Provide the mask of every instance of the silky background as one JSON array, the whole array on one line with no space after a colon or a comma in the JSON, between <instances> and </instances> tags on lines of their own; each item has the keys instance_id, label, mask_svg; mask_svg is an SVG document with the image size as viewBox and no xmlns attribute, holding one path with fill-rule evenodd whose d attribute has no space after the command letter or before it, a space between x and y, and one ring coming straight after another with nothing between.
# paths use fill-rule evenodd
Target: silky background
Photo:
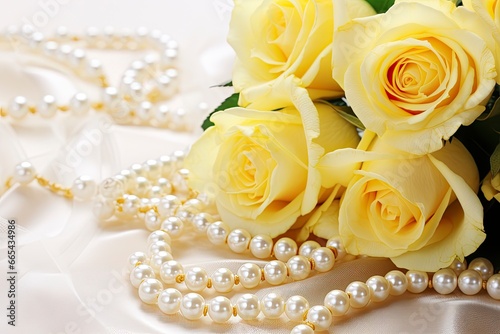
<instances>
[{"instance_id":1,"label":"silky background","mask_svg":"<svg viewBox=\"0 0 500 334\"><path fill-rule=\"evenodd\" d=\"M84 0L9 1L1 0L0 27L30 23L49 36L57 26L64 25L72 32L83 32L87 26L125 28L134 29L141 26L163 30L179 42L180 93L169 103L188 109L192 131L181 133L163 129L117 125L104 116L92 114L82 117L64 115L48 120L32 117L22 122L13 122L0 119L0 184L4 183L18 161L30 160L41 174L68 186L79 175L88 174L99 180L108 177L132 164L188 147L201 133L199 126L206 113L195 109L203 101L212 109L232 91L226 89L209 87L229 80L234 56L226 41L226 37L232 4L230 0L193 0L185 1L133 0L111 1ZM227 324L215 324L206 319L193 322L183 319L180 315L168 316L161 313L157 307L143 304L128 280L127 258L133 251L145 251L148 232L140 223L123 221L99 222L93 218L90 203L71 201L53 195L35 185L15 187L0 196L0 217L17 220L17 312L16 327L8 326L6 220L0 220L0 333L274 333L289 333L295 324L287 321L285 316L277 320L258 319L249 323L234 318ZM466 297L458 291L446 297L429 291L420 295L406 294L335 319L330 333L500 333L500 302L494 301L484 293L474 297ZM35 99L50 93L64 101L76 91L87 88L72 77L42 68L32 59L26 59L16 52L2 52L0 59L0 100L2 105L15 95L24 95ZM276 288L265 284L253 292L260 297L268 292L278 290L286 298L295 294L305 295L312 305L322 303L325 294L336 288L344 288L353 280L365 280L375 274L383 275L394 267L387 259L361 259L338 264L332 272ZM211 246L205 237L187 231L184 236L173 244L173 255L187 267L201 264L210 273L218 267L227 267L235 272L251 256L234 254L226 248ZM133 54L116 52L95 53L102 61L114 84L123 69L135 58ZM98 134L88 154L75 156L75 149L88 138L88 133ZM245 291L239 287L228 295L234 302ZM205 291L204 296L208 300L216 294Z\"/></svg>"}]
</instances>

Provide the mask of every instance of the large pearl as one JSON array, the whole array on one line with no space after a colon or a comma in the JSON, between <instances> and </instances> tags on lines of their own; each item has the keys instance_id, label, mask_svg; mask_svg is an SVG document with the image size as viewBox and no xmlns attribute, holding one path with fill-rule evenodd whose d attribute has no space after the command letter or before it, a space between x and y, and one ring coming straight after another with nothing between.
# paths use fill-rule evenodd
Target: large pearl
<instances>
[{"instance_id":1,"label":"large pearl","mask_svg":"<svg viewBox=\"0 0 500 334\"><path fill-rule=\"evenodd\" d=\"M340 260L344 258L347 254L347 252L341 239L339 236L329 238L326 244L326 247L336 249L337 253L336 260Z\"/></svg>"},{"instance_id":2,"label":"large pearl","mask_svg":"<svg viewBox=\"0 0 500 334\"><path fill-rule=\"evenodd\" d=\"M206 272L203 268L199 267L193 267L186 272L185 277L185 283L188 288L189 289L193 291L200 291L204 290L207 286L208 280L208 276Z\"/></svg>"},{"instance_id":3,"label":"large pearl","mask_svg":"<svg viewBox=\"0 0 500 334\"><path fill-rule=\"evenodd\" d=\"M229 228L226 224L221 221L218 221L208 226L207 231L207 236L210 242L215 245L222 245L226 242L229 232Z\"/></svg>"},{"instance_id":4,"label":"large pearl","mask_svg":"<svg viewBox=\"0 0 500 334\"><path fill-rule=\"evenodd\" d=\"M307 241L305 241L299 248L298 254L307 257L305 258L309 258L314 250L321 247L321 246L318 242L311 240Z\"/></svg>"},{"instance_id":5,"label":"large pearl","mask_svg":"<svg viewBox=\"0 0 500 334\"><path fill-rule=\"evenodd\" d=\"M433 277L432 282L435 291L441 294L449 294L453 292L457 286L457 277L455 273L452 269L446 268L445 269L441 269L436 272Z\"/></svg>"},{"instance_id":6,"label":"large pearl","mask_svg":"<svg viewBox=\"0 0 500 334\"><path fill-rule=\"evenodd\" d=\"M176 289L172 288L168 288L160 292L158 299L158 306L163 313L170 315L177 313L180 309L181 302L182 298L182 294Z\"/></svg>"},{"instance_id":7,"label":"large pearl","mask_svg":"<svg viewBox=\"0 0 500 334\"><path fill-rule=\"evenodd\" d=\"M183 231L184 227L182 220L175 216L171 216L164 220L161 225L161 229L165 231L174 239L180 237Z\"/></svg>"},{"instance_id":8,"label":"large pearl","mask_svg":"<svg viewBox=\"0 0 500 334\"><path fill-rule=\"evenodd\" d=\"M122 211L125 215L132 216L138 213L138 212L140 205L140 200L137 196L133 195L128 195L124 198L124 202L122 205Z\"/></svg>"},{"instance_id":9,"label":"large pearl","mask_svg":"<svg viewBox=\"0 0 500 334\"><path fill-rule=\"evenodd\" d=\"M95 181L91 177L86 175L82 175L74 181L71 189L73 194L76 199L83 200L88 200L92 198L96 194L97 190L97 185Z\"/></svg>"},{"instance_id":10,"label":"large pearl","mask_svg":"<svg viewBox=\"0 0 500 334\"><path fill-rule=\"evenodd\" d=\"M213 321L217 323L223 323L227 321L231 318L232 314L232 308L231 301L226 297L222 296L218 296L214 298L209 302L208 314Z\"/></svg>"},{"instance_id":11,"label":"large pearl","mask_svg":"<svg viewBox=\"0 0 500 334\"><path fill-rule=\"evenodd\" d=\"M332 269L334 265L335 261L335 257L332 251L328 248L324 247L320 247L320 248L313 250L310 257L314 262L314 269L319 272L326 272Z\"/></svg>"},{"instance_id":12,"label":"large pearl","mask_svg":"<svg viewBox=\"0 0 500 334\"><path fill-rule=\"evenodd\" d=\"M154 243L158 241L163 241L169 244L171 243L171 237L166 232L161 230L158 230L153 232L148 236L147 243L150 244Z\"/></svg>"},{"instance_id":13,"label":"large pearl","mask_svg":"<svg viewBox=\"0 0 500 334\"><path fill-rule=\"evenodd\" d=\"M10 105L9 110L8 108L9 114L10 116L16 119L21 119L25 117L28 114L29 110L27 99L23 96L16 96Z\"/></svg>"},{"instance_id":14,"label":"large pearl","mask_svg":"<svg viewBox=\"0 0 500 334\"><path fill-rule=\"evenodd\" d=\"M297 253L298 247L296 243L293 239L285 237L286 238L280 238L275 244L273 250L274 250L274 254L276 258L277 259L284 262L288 261L291 257L296 255Z\"/></svg>"},{"instance_id":15,"label":"large pearl","mask_svg":"<svg viewBox=\"0 0 500 334\"><path fill-rule=\"evenodd\" d=\"M390 286L388 282L384 277L376 275L371 277L366 281L366 285L367 285L370 291L371 299L374 302L381 302L385 300L389 296L389 292Z\"/></svg>"},{"instance_id":16,"label":"large pearl","mask_svg":"<svg viewBox=\"0 0 500 334\"><path fill-rule=\"evenodd\" d=\"M460 289L464 294L469 295L473 295L478 293L482 288L483 281L480 273L475 270L471 269L467 269L460 274L458 278L458 285Z\"/></svg>"},{"instance_id":17,"label":"large pearl","mask_svg":"<svg viewBox=\"0 0 500 334\"><path fill-rule=\"evenodd\" d=\"M324 331L328 329L332 323L332 315L328 309L328 308L322 305L317 305L310 308L307 315L307 321L313 324L316 331Z\"/></svg>"},{"instance_id":18,"label":"large pearl","mask_svg":"<svg viewBox=\"0 0 500 334\"><path fill-rule=\"evenodd\" d=\"M130 274L130 280L132 285L136 288L138 288L140 284L144 279L149 278L154 278L155 276L154 270L148 265L144 264L141 264L132 269L131 273Z\"/></svg>"},{"instance_id":19,"label":"large pearl","mask_svg":"<svg viewBox=\"0 0 500 334\"><path fill-rule=\"evenodd\" d=\"M219 268L213 273L212 278L212 284L214 288L217 292L220 292L225 293L231 291L233 288L235 283L235 279L234 275L229 269L225 268Z\"/></svg>"},{"instance_id":20,"label":"large pearl","mask_svg":"<svg viewBox=\"0 0 500 334\"><path fill-rule=\"evenodd\" d=\"M154 231L159 229L161 225L161 221L159 216L156 212L155 210L150 210L144 215L144 220L146 228L150 231Z\"/></svg>"},{"instance_id":21,"label":"large pearl","mask_svg":"<svg viewBox=\"0 0 500 334\"><path fill-rule=\"evenodd\" d=\"M260 304L259 300L255 295L251 294L243 294L237 301L236 306L237 312L241 319L249 321L250 320L255 320L258 316L260 312Z\"/></svg>"},{"instance_id":22,"label":"large pearl","mask_svg":"<svg viewBox=\"0 0 500 334\"><path fill-rule=\"evenodd\" d=\"M420 293L426 290L428 286L429 280L427 272L413 270L409 270L406 274L408 285L407 290L412 293Z\"/></svg>"},{"instance_id":23,"label":"large pearl","mask_svg":"<svg viewBox=\"0 0 500 334\"><path fill-rule=\"evenodd\" d=\"M244 288L248 289L252 289L256 287L260 284L261 280L261 270L259 266L253 263L244 263L238 270L237 274L239 278L241 284Z\"/></svg>"},{"instance_id":24,"label":"large pearl","mask_svg":"<svg viewBox=\"0 0 500 334\"><path fill-rule=\"evenodd\" d=\"M471 261L468 267L468 269L472 269L478 271L481 275L482 279L486 281L487 280L494 274L494 268L492 264L488 259L480 257L475 259Z\"/></svg>"},{"instance_id":25,"label":"large pearl","mask_svg":"<svg viewBox=\"0 0 500 334\"><path fill-rule=\"evenodd\" d=\"M146 262L147 261L147 257L145 253L143 252L134 252L133 254L129 256L128 263L129 270L130 269L132 269L138 265Z\"/></svg>"},{"instance_id":26,"label":"large pearl","mask_svg":"<svg viewBox=\"0 0 500 334\"><path fill-rule=\"evenodd\" d=\"M90 108L90 103L88 98L86 94L84 93L79 92L74 95L70 102L70 105L72 110L75 115L82 115L86 113Z\"/></svg>"},{"instance_id":27,"label":"large pearl","mask_svg":"<svg viewBox=\"0 0 500 334\"><path fill-rule=\"evenodd\" d=\"M286 264L278 260L274 260L267 263L264 268L264 275L265 279L269 284L274 285L280 285L286 280L287 276L287 269Z\"/></svg>"},{"instance_id":28,"label":"large pearl","mask_svg":"<svg viewBox=\"0 0 500 334\"><path fill-rule=\"evenodd\" d=\"M152 255L150 261L150 265L156 273L160 273L160 269L163 264L164 263L173 259L172 255L169 252L165 251L161 251Z\"/></svg>"},{"instance_id":29,"label":"large pearl","mask_svg":"<svg viewBox=\"0 0 500 334\"><path fill-rule=\"evenodd\" d=\"M246 251L249 245L251 238L251 236L249 232L245 230L241 229L236 229L232 231L228 235L227 239L227 243L229 247L233 252L238 253L242 253Z\"/></svg>"},{"instance_id":30,"label":"large pearl","mask_svg":"<svg viewBox=\"0 0 500 334\"><path fill-rule=\"evenodd\" d=\"M163 241L156 241L158 242L151 243L148 248L148 254L151 256L162 251L171 252L171 248L170 246L167 242Z\"/></svg>"},{"instance_id":31,"label":"large pearl","mask_svg":"<svg viewBox=\"0 0 500 334\"><path fill-rule=\"evenodd\" d=\"M21 184L27 184L34 180L36 173L35 169L31 163L27 161L25 161L15 166L15 168L13 177L14 181L15 181Z\"/></svg>"},{"instance_id":32,"label":"large pearl","mask_svg":"<svg viewBox=\"0 0 500 334\"><path fill-rule=\"evenodd\" d=\"M348 294L341 290L332 290L325 296L324 301L324 305L331 311L334 316L340 316L345 315L348 311L350 307L349 297Z\"/></svg>"},{"instance_id":33,"label":"large pearl","mask_svg":"<svg viewBox=\"0 0 500 334\"><path fill-rule=\"evenodd\" d=\"M449 268L455 271L455 272L458 277L463 271L467 269L467 263L465 259L463 260L465 261L461 261L457 258L456 257L450 265Z\"/></svg>"},{"instance_id":34,"label":"large pearl","mask_svg":"<svg viewBox=\"0 0 500 334\"><path fill-rule=\"evenodd\" d=\"M104 221L110 218L114 215L115 211L115 206L113 201L108 199L96 198L94 201L92 209L93 215L100 220Z\"/></svg>"},{"instance_id":35,"label":"large pearl","mask_svg":"<svg viewBox=\"0 0 500 334\"><path fill-rule=\"evenodd\" d=\"M177 196L173 195L167 195L162 198L161 198L160 202L158 206L158 210L159 214L163 217L168 217L174 215L177 210L181 205L181 201L180 200Z\"/></svg>"},{"instance_id":36,"label":"large pearl","mask_svg":"<svg viewBox=\"0 0 500 334\"><path fill-rule=\"evenodd\" d=\"M370 290L366 284L362 282L356 281L351 283L346 287L345 291L349 296L350 306L354 308L361 308L367 305L370 300Z\"/></svg>"},{"instance_id":37,"label":"large pearl","mask_svg":"<svg viewBox=\"0 0 500 334\"><path fill-rule=\"evenodd\" d=\"M496 300L500 300L500 274L496 274L491 276L488 280L486 285L487 291L491 298L495 299Z\"/></svg>"},{"instance_id":38,"label":"large pearl","mask_svg":"<svg viewBox=\"0 0 500 334\"><path fill-rule=\"evenodd\" d=\"M287 261L287 266L289 270L290 276L294 281L302 280L308 277L311 271L311 265L308 259L304 256L300 255L296 255L291 258Z\"/></svg>"},{"instance_id":39,"label":"large pearl","mask_svg":"<svg viewBox=\"0 0 500 334\"><path fill-rule=\"evenodd\" d=\"M207 213L197 213L192 219L192 224L195 229L196 232L201 233L206 233L207 230L210 224L214 222L214 220L213 216Z\"/></svg>"},{"instance_id":40,"label":"large pearl","mask_svg":"<svg viewBox=\"0 0 500 334\"><path fill-rule=\"evenodd\" d=\"M251 239L250 246L250 250L252 254L253 255L257 258L262 259L269 258L271 255L273 248L273 242L272 238L267 235L256 235Z\"/></svg>"},{"instance_id":41,"label":"large pearl","mask_svg":"<svg viewBox=\"0 0 500 334\"><path fill-rule=\"evenodd\" d=\"M203 315L203 311L205 306L205 302L204 298L200 295L196 293L188 293L182 298L180 308L181 313L186 319L191 320L195 320L200 319Z\"/></svg>"},{"instance_id":42,"label":"large pearl","mask_svg":"<svg viewBox=\"0 0 500 334\"><path fill-rule=\"evenodd\" d=\"M178 262L174 260L169 260L161 265L160 272L160 276L161 278L166 284L173 285L176 283L176 279L178 276L183 274L184 272L183 266Z\"/></svg>"},{"instance_id":43,"label":"large pearl","mask_svg":"<svg viewBox=\"0 0 500 334\"><path fill-rule=\"evenodd\" d=\"M401 295L406 292L408 285L408 281L406 275L400 271L396 270L392 270L394 271L391 271L385 275L386 280L389 282L390 286L390 294L394 296L398 296Z\"/></svg>"},{"instance_id":44,"label":"large pearl","mask_svg":"<svg viewBox=\"0 0 500 334\"><path fill-rule=\"evenodd\" d=\"M285 306L285 302L283 298L279 295L275 293L269 293L262 298L261 303L261 310L265 317L271 319L275 319L279 318L284 311Z\"/></svg>"},{"instance_id":45,"label":"large pearl","mask_svg":"<svg viewBox=\"0 0 500 334\"><path fill-rule=\"evenodd\" d=\"M38 106L38 113L41 117L46 118L50 118L52 117L56 114L57 110L57 106L55 97L51 95L45 95L42 100L42 101Z\"/></svg>"},{"instance_id":46,"label":"large pearl","mask_svg":"<svg viewBox=\"0 0 500 334\"><path fill-rule=\"evenodd\" d=\"M140 299L144 302L148 304L156 304L158 300L158 297L163 288L162 283L158 280L154 278L146 278L140 285L138 291Z\"/></svg>"},{"instance_id":47,"label":"large pearl","mask_svg":"<svg viewBox=\"0 0 500 334\"><path fill-rule=\"evenodd\" d=\"M290 320L295 321L302 321L305 313L309 308L309 304L307 300L302 296L296 295L289 298L288 299L285 304L285 313Z\"/></svg>"},{"instance_id":48,"label":"large pearl","mask_svg":"<svg viewBox=\"0 0 500 334\"><path fill-rule=\"evenodd\" d=\"M305 324L301 324L297 325L291 330L290 334L314 334L315 332L311 327Z\"/></svg>"}]
</instances>

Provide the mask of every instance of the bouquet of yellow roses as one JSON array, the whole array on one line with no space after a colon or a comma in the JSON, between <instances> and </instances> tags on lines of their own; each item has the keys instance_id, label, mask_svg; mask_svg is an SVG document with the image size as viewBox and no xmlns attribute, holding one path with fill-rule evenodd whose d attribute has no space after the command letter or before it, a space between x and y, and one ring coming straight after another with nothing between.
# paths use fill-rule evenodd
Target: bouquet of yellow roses
<instances>
[{"instance_id":1,"label":"bouquet of yellow roses","mask_svg":"<svg viewBox=\"0 0 500 334\"><path fill-rule=\"evenodd\" d=\"M264 234L274 237L287 233L300 243L313 234L322 238L339 236L350 254L390 258L398 267L428 271L435 271L471 254L488 238L479 252L493 256L489 248L498 234L500 187L500 89L500 4L489 0L450 1L446 0L306 0L288 1L266 0L235 0L228 39L237 56L231 84L236 91L203 124L205 132L192 147L184 163L190 171L190 187L213 197L222 220L232 228L243 228L253 235Z\"/></svg>"}]
</instances>

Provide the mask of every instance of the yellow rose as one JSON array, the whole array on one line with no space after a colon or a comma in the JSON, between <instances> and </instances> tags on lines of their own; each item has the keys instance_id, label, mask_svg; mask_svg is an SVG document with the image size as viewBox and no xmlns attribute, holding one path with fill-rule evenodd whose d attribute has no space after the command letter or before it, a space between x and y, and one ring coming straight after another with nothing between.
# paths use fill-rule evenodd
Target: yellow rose
<instances>
[{"instance_id":1,"label":"yellow rose","mask_svg":"<svg viewBox=\"0 0 500 334\"><path fill-rule=\"evenodd\" d=\"M500 173L497 173L494 178L490 172L483 181L481 189L485 197L488 201L490 201L494 198L498 201L500 202Z\"/></svg>"},{"instance_id":2,"label":"yellow rose","mask_svg":"<svg viewBox=\"0 0 500 334\"><path fill-rule=\"evenodd\" d=\"M236 91L240 93L239 105L260 110L271 110L290 104L286 91L283 91L283 83L287 77L293 75L301 80L301 86L307 88L312 99L323 97L343 97L343 91L331 76L331 61L334 19L333 0L300 0L296 1L284 0L236 0L231 19L228 41L237 54L233 76L233 84ZM364 0L340 0L339 5L343 12L337 14L347 17L375 14L373 10Z\"/></svg>"},{"instance_id":3,"label":"yellow rose","mask_svg":"<svg viewBox=\"0 0 500 334\"><path fill-rule=\"evenodd\" d=\"M378 139L374 133L366 132L357 149L346 149L327 154L321 161L319 168L325 176L323 181L325 186L334 180L328 180L329 166L334 165L337 169L341 164L348 165L352 164L355 168L346 190L342 197L338 211L338 219L332 218L315 228L330 235L338 233L344 242L348 252L354 255L363 254L376 257L388 257L399 267L432 272L447 266L457 257L461 260L474 251L485 239L483 228L483 208L476 194L479 182L478 170L473 159L465 147L456 139L434 153L422 156L404 154L391 148L386 142Z\"/></svg>"},{"instance_id":4,"label":"yellow rose","mask_svg":"<svg viewBox=\"0 0 500 334\"><path fill-rule=\"evenodd\" d=\"M252 234L266 234L274 237L287 231L299 216L304 215L314 209L318 201L329 195L333 189L322 189L320 174L315 167L325 152L330 152L338 148L355 147L359 141L356 129L335 113L330 106L321 103L313 104L304 88L296 88L291 93L290 98L296 105L277 111L260 111L241 108L232 108L212 115L211 120L215 125L207 130L192 147L185 160L185 165L190 171L189 184L195 191L207 193L213 197L222 220L232 228L244 228Z\"/></svg>"},{"instance_id":5,"label":"yellow rose","mask_svg":"<svg viewBox=\"0 0 500 334\"><path fill-rule=\"evenodd\" d=\"M333 76L344 89L348 100L356 114L366 127L399 149L413 154L424 154L436 151L443 146L443 140L448 140L461 125L470 125L484 110L484 104L492 91L497 76L494 56L481 36L473 31L488 29L487 25L481 23L478 15L462 7L457 7L449 0L435 0L405 1L400 0L384 14L353 20L337 29L335 36L333 58Z\"/></svg>"}]
</instances>

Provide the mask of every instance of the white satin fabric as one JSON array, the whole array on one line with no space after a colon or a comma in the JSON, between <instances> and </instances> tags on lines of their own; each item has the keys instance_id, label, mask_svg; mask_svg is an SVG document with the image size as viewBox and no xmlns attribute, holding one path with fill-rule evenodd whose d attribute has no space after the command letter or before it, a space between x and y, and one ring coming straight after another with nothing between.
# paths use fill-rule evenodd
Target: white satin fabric
<instances>
[{"instance_id":1,"label":"white satin fabric","mask_svg":"<svg viewBox=\"0 0 500 334\"><path fill-rule=\"evenodd\" d=\"M136 289L129 284L126 260L132 252L145 249L148 232L140 222L99 222L92 217L90 203L73 201L56 196L34 184L27 187L13 187L0 197L0 268L0 333L218 333L288 333L295 324L287 321L284 316L277 320L260 319L246 323L233 317L228 324L215 324L206 319L194 322L183 319L180 315L168 316L161 313L157 307L145 305L139 300ZM39 1L4 1L0 15L0 25L19 24L43 18L42 10L49 19L39 30L50 34L56 26L65 25L72 31L82 31L88 25L134 28L141 26L162 29L180 42L180 59L181 93L174 103L190 107L204 100L213 109L231 90L208 87L230 80L233 55L225 40L232 2L228 0L165 1L155 0L119 0L106 2L95 0L43 0ZM42 174L62 184L69 185L76 176L87 173L98 179L103 179L132 164L188 147L200 133L198 126L205 115L193 114L191 134L152 128L116 125L107 117L94 114L80 118L64 114L48 121L32 117L28 121L16 122L0 119L0 183L2 186L17 162L28 158ZM330 333L500 333L500 302L491 300L484 291L476 297L466 297L458 291L446 297L429 291L420 295L406 294L335 319ZM49 93L66 99L79 87L63 76L55 76L14 54L2 55L0 62L0 100L3 106L7 98L21 94L36 98ZM353 280L364 281L373 274L383 275L394 267L387 259L361 259L338 264L332 272L278 287L263 285L254 291L259 297L270 291L278 291L286 298L295 294L305 295L312 305L321 303L327 292L336 288L342 289ZM227 267L235 271L246 260L256 261L247 255L237 255L223 247L214 247L202 236L196 236L190 232L174 243L174 256L187 267L201 264L209 273L219 267ZM7 325L7 218L17 220L17 245L16 328ZM116 80L120 71L127 64L126 55L105 55L104 66L112 71L112 78ZM89 138L89 133L95 136L88 153L78 154L76 147ZM246 291L238 287L229 296L233 301ZM203 295L209 300L215 293L208 292Z\"/></svg>"}]
</instances>

